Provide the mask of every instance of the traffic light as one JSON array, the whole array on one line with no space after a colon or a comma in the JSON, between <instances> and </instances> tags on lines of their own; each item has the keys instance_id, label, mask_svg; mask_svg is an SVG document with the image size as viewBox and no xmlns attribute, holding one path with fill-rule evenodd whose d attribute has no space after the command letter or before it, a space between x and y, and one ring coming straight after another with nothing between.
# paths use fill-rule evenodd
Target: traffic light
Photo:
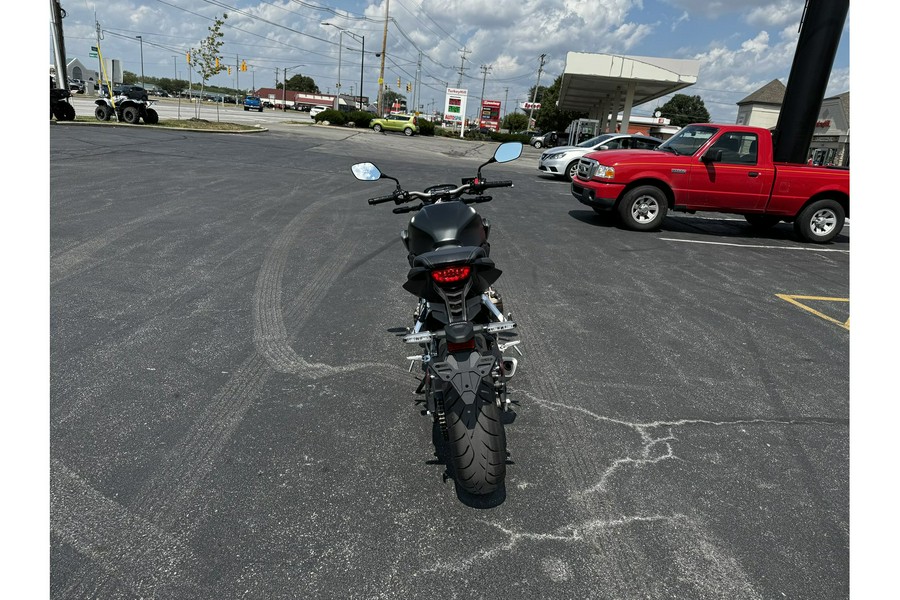
<instances>
[{"instance_id":1,"label":"traffic light","mask_svg":"<svg viewBox=\"0 0 900 600\"><path fill-rule=\"evenodd\" d=\"M191 64L191 54L189 50L186 54L187 59L187 63L190 64Z\"/></svg>"},{"instance_id":2,"label":"traffic light","mask_svg":"<svg viewBox=\"0 0 900 600\"><path fill-rule=\"evenodd\" d=\"M215 59L215 67L218 71L219 67L220 69L219 64L219 59L217 56Z\"/></svg>"},{"instance_id":3,"label":"traffic light","mask_svg":"<svg viewBox=\"0 0 900 600\"><path fill-rule=\"evenodd\" d=\"M243 61L242 62L240 68L241 71L246 72L247 70L247 65L245 60Z\"/></svg>"},{"instance_id":4,"label":"traffic light","mask_svg":"<svg viewBox=\"0 0 900 600\"><path fill-rule=\"evenodd\" d=\"M406 90L408 93L411 92L411 83L408 82L406 86Z\"/></svg>"},{"instance_id":5,"label":"traffic light","mask_svg":"<svg viewBox=\"0 0 900 600\"><path fill-rule=\"evenodd\" d=\"M402 88L401 87L401 79L402 78L398 77L397 84L398 89Z\"/></svg>"},{"instance_id":6,"label":"traffic light","mask_svg":"<svg viewBox=\"0 0 900 600\"><path fill-rule=\"evenodd\" d=\"M227 74L230 75L232 74L232 71L230 65L227 70Z\"/></svg>"}]
</instances>

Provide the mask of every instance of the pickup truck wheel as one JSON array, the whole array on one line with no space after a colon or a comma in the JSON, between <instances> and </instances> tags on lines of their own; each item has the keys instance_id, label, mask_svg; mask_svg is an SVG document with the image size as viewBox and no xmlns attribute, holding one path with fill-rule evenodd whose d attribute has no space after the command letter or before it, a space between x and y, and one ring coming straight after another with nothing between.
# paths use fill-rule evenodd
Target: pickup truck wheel
<instances>
[{"instance_id":1,"label":"pickup truck wheel","mask_svg":"<svg viewBox=\"0 0 900 600\"><path fill-rule=\"evenodd\" d=\"M755 230L762 231L767 230L773 227L782 220L778 217L770 215L754 214L749 214L744 216L751 228Z\"/></svg>"},{"instance_id":2,"label":"pickup truck wheel","mask_svg":"<svg viewBox=\"0 0 900 600\"><path fill-rule=\"evenodd\" d=\"M624 225L630 229L640 231L648 231L658 228L661 224L667 212L668 206L665 194L659 188L649 185L637 187L627 192L619 203L618 211Z\"/></svg>"},{"instance_id":3,"label":"pickup truck wheel","mask_svg":"<svg viewBox=\"0 0 900 600\"><path fill-rule=\"evenodd\" d=\"M805 207L797 216L794 223L795 231L803 240L815 243L827 243L839 234L845 223L845 212L842 206L836 201L832 199L823 199L812 203Z\"/></svg>"},{"instance_id":4,"label":"pickup truck wheel","mask_svg":"<svg viewBox=\"0 0 900 600\"><path fill-rule=\"evenodd\" d=\"M249 111L249 107L245 106L243 107L245 112L248 111Z\"/></svg>"}]
</instances>

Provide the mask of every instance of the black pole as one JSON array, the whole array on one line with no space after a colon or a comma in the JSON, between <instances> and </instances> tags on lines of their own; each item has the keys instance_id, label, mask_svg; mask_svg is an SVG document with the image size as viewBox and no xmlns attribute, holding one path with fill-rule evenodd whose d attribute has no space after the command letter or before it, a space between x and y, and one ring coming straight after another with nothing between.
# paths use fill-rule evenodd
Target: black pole
<instances>
[{"instance_id":1,"label":"black pole","mask_svg":"<svg viewBox=\"0 0 900 600\"><path fill-rule=\"evenodd\" d=\"M362 46L361 51L361 66L359 96L359 110L365 110L365 107L363 105L363 80L364 58L365 36L361 36L361 42Z\"/></svg>"},{"instance_id":2,"label":"black pole","mask_svg":"<svg viewBox=\"0 0 900 600\"><path fill-rule=\"evenodd\" d=\"M805 163L834 60L849 7L849 0L808 0L801 25L800 33L783 102L774 134L774 157L776 162Z\"/></svg>"}]
</instances>

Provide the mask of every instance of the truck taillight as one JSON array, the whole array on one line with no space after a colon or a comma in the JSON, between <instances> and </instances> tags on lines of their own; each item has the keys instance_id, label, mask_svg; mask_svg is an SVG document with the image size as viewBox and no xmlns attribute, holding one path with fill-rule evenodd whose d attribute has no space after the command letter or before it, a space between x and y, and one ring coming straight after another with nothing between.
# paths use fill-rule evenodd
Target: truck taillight
<instances>
[{"instance_id":1,"label":"truck taillight","mask_svg":"<svg viewBox=\"0 0 900 600\"><path fill-rule=\"evenodd\" d=\"M440 284L444 284L457 283L463 281L469 277L471 270L470 266L452 266L435 270L431 272L431 276L434 281Z\"/></svg>"}]
</instances>

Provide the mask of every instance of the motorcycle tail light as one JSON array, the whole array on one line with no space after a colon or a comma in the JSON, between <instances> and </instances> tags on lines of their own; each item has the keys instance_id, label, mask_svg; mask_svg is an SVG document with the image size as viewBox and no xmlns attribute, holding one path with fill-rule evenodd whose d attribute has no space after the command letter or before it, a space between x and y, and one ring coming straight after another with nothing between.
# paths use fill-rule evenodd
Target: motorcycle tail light
<instances>
[{"instance_id":1,"label":"motorcycle tail light","mask_svg":"<svg viewBox=\"0 0 900 600\"><path fill-rule=\"evenodd\" d=\"M471 350L475 349L475 339L473 338L465 342L458 343L448 342L447 345L448 351L452 353L467 350Z\"/></svg>"},{"instance_id":2,"label":"motorcycle tail light","mask_svg":"<svg viewBox=\"0 0 900 600\"><path fill-rule=\"evenodd\" d=\"M439 269L432 271L431 274L432 279L439 284L446 284L457 283L465 280L469 277L471 270L471 266L453 266Z\"/></svg>"}]
</instances>

